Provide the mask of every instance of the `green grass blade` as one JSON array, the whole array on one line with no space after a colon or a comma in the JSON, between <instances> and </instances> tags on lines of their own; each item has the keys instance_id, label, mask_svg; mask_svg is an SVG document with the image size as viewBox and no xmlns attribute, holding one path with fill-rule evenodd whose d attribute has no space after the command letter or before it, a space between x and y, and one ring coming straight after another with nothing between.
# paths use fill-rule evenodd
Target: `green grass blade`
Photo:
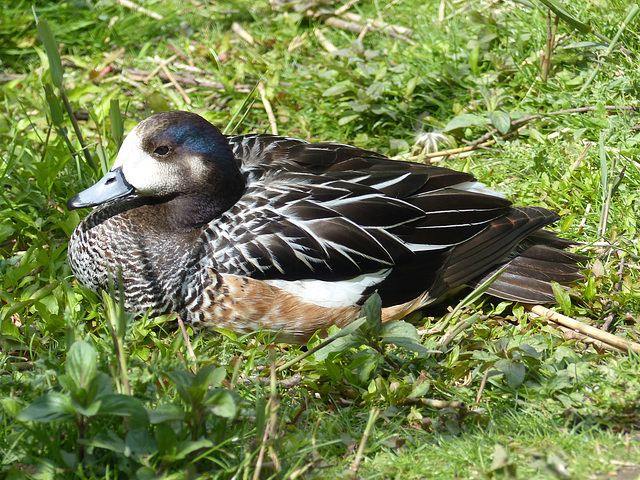
<instances>
[{"instance_id":1,"label":"green grass blade","mask_svg":"<svg viewBox=\"0 0 640 480\"><path fill-rule=\"evenodd\" d=\"M110 114L111 127L112 135L116 143L118 150L122 143L124 136L124 125L119 105L118 99L111 99L110 102L109 114Z\"/></svg>"},{"instance_id":2,"label":"green grass blade","mask_svg":"<svg viewBox=\"0 0 640 480\"><path fill-rule=\"evenodd\" d=\"M57 88L61 89L63 84L63 69L60 56L52 30L46 18L37 23L37 30L43 43L48 60L53 83Z\"/></svg>"},{"instance_id":3,"label":"green grass blade","mask_svg":"<svg viewBox=\"0 0 640 480\"><path fill-rule=\"evenodd\" d=\"M569 14L564 7L562 3L556 0L541 0L539 1L548 8L556 15L576 30L584 34L590 33L593 29L591 27L585 24Z\"/></svg>"},{"instance_id":4,"label":"green grass blade","mask_svg":"<svg viewBox=\"0 0 640 480\"><path fill-rule=\"evenodd\" d=\"M60 107L60 101L53 91L53 89L50 84L47 83L45 86L45 96L49 109L52 123L58 130L62 125L64 119L62 111Z\"/></svg>"},{"instance_id":5,"label":"green grass blade","mask_svg":"<svg viewBox=\"0 0 640 480\"><path fill-rule=\"evenodd\" d=\"M611 41L607 50L607 54L610 54L615 46L619 40L623 32L633 21L636 16L640 10L640 6L638 4L634 4L629 10L625 19L619 27L617 32L612 41Z\"/></svg>"}]
</instances>

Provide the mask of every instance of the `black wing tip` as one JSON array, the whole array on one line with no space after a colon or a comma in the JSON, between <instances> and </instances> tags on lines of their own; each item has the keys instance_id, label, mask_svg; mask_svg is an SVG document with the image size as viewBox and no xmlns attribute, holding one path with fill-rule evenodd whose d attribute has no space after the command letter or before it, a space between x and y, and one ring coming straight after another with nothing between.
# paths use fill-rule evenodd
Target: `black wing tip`
<instances>
[{"instance_id":1,"label":"black wing tip","mask_svg":"<svg viewBox=\"0 0 640 480\"><path fill-rule=\"evenodd\" d=\"M471 285L479 285L499 269L506 265L506 270L487 290L488 294L506 300L532 304L544 304L557 303L553 290L552 283L557 283L565 287L584 278L583 271L590 258L586 256L571 252L546 244L534 244L524 250L517 256L502 265L498 265L480 277L473 280Z\"/></svg>"}]
</instances>

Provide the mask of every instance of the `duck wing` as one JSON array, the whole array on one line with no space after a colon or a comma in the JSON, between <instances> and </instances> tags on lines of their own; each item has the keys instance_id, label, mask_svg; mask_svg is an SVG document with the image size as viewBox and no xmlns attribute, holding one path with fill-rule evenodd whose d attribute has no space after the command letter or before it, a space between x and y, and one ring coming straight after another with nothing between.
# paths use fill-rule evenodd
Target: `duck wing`
<instances>
[{"instance_id":1,"label":"duck wing","mask_svg":"<svg viewBox=\"0 0 640 480\"><path fill-rule=\"evenodd\" d=\"M309 144L303 141L263 135L231 137L230 143L247 177L248 189L238 203L207 226L203 235L209 251L207 256L221 273L243 275L262 280L348 282L357 278L361 287L359 301L374 290L379 291L386 306L410 300L431 289L434 297L483 273L494 265L515 246L522 237L549 222L549 217L523 223L511 222L511 229L492 228L493 223L516 212L509 201L487 190L469 174L438 167L391 160L372 152L341 144ZM459 260L453 251L488 230L505 239L484 250L465 249Z\"/></svg>"},{"instance_id":2,"label":"duck wing","mask_svg":"<svg viewBox=\"0 0 640 480\"><path fill-rule=\"evenodd\" d=\"M449 290L481 276L506 259L523 238L558 218L546 209L514 209L510 202L479 184L472 175L439 167L391 160L372 152L341 144L309 144L303 141L264 135L230 137L230 143L247 179L247 189L239 202L205 228L203 239L208 252L206 256L219 272L275 282L282 287L288 282L305 282L318 289L318 282L332 283L336 288L356 287L355 303L360 303L373 291L379 291L385 306L407 302L427 292L428 301L434 300Z\"/></svg>"}]
</instances>

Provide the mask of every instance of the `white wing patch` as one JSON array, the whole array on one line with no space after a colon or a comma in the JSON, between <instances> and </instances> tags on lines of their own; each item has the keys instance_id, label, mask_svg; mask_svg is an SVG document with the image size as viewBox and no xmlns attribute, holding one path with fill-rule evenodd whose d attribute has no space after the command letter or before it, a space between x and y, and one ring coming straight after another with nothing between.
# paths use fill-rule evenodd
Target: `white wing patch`
<instances>
[{"instance_id":1,"label":"white wing patch","mask_svg":"<svg viewBox=\"0 0 640 480\"><path fill-rule=\"evenodd\" d=\"M361 275L352 279L340 281L326 281L309 279L293 281L279 280L264 280L267 284L279 288L300 298L305 302L320 306L333 308L340 307L355 306L360 301L365 290L382 282L388 275L391 271L390 267L374 273Z\"/></svg>"},{"instance_id":2,"label":"white wing patch","mask_svg":"<svg viewBox=\"0 0 640 480\"><path fill-rule=\"evenodd\" d=\"M499 192L492 190L482 183L477 181L469 181L454 186L448 187L458 190L466 191L479 194L493 196L500 198L506 198L506 196Z\"/></svg>"}]
</instances>

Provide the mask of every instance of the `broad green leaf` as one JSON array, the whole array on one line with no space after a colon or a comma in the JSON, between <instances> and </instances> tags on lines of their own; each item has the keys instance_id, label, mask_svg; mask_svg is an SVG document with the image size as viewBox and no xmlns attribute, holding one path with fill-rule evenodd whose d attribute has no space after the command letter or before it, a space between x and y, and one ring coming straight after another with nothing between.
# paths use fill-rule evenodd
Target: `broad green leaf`
<instances>
[{"instance_id":1,"label":"broad green leaf","mask_svg":"<svg viewBox=\"0 0 640 480\"><path fill-rule=\"evenodd\" d=\"M485 350L474 350L472 354L471 358L479 360L483 362L483 363L496 361L499 358L493 353L489 352Z\"/></svg>"},{"instance_id":2,"label":"broad green leaf","mask_svg":"<svg viewBox=\"0 0 640 480\"><path fill-rule=\"evenodd\" d=\"M430 351L420 343L420 338L414 325L404 321L390 321L383 324L380 332L380 336L383 342L390 343L395 345L417 353L422 356L428 355Z\"/></svg>"},{"instance_id":3,"label":"broad green leaf","mask_svg":"<svg viewBox=\"0 0 640 480\"><path fill-rule=\"evenodd\" d=\"M147 428L137 428L135 429L130 429L125 437L125 444L129 451L136 455L150 455L157 452L157 443L155 438Z\"/></svg>"},{"instance_id":4,"label":"broad green leaf","mask_svg":"<svg viewBox=\"0 0 640 480\"><path fill-rule=\"evenodd\" d=\"M238 337L237 333L231 330L226 329L222 328L212 328L212 330L231 340L234 342L238 341Z\"/></svg>"},{"instance_id":5,"label":"broad green leaf","mask_svg":"<svg viewBox=\"0 0 640 480\"><path fill-rule=\"evenodd\" d=\"M78 389L90 390L97 374L97 356L93 347L85 341L76 341L70 348L66 360L65 369L67 374L75 383Z\"/></svg>"},{"instance_id":6,"label":"broad green leaf","mask_svg":"<svg viewBox=\"0 0 640 480\"><path fill-rule=\"evenodd\" d=\"M13 228L13 226L5 224L0 224L0 243L4 242L5 240L15 232L15 228Z\"/></svg>"},{"instance_id":7,"label":"broad green leaf","mask_svg":"<svg viewBox=\"0 0 640 480\"><path fill-rule=\"evenodd\" d=\"M552 289L555 297L559 305L565 314L569 313L571 309L571 299L569 294L565 288L556 282L551 282Z\"/></svg>"},{"instance_id":8,"label":"broad green leaf","mask_svg":"<svg viewBox=\"0 0 640 480\"><path fill-rule=\"evenodd\" d=\"M159 477L155 469L151 467L141 467L135 471L135 480L155 480Z\"/></svg>"},{"instance_id":9,"label":"broad green leaf","mask_svg":"<svg viewBox=\"0 0 640 480\"><path fill-rule=\"evenodd\" d=\"M4 337L9 337L19 342L23 341L23 333L13 322L4 320L10 317L14 313L21 308L21 304L27 303L31 303L31 301L26 302L18 302L11 307L10 307L4 312L0 321L0 334Z\"/></svg>"},{"instance_id":10,"label":"broad green leaf","mask_svg":"<svg viewBox=\"0 0 640 480\"><path fill-rule=\"evenodd\" d=\"M566 370L562 370L557 374L548 379L544 386L550 393L570 387L573 385L573 379L568 375Z\"/></svg>"},{"instance_id":11,"label":"broad green leaf","mask_svg":"<svg viewBox=\"0 0 640 480\"><path fill-rule=\"evenodd\" d=\"M333 342L320 349L314 353L315 360L321 362L325 360L330 353L348 350L361 344L362 342L350 336L350 335L361 327L367 321L366 317L362 317L334 333L330 338L336 338Z\"/></svg>"},{"instance_id":12,"label":"broad green leaf","mask_svg":"<svg viewBox=\"0 0 640 480\"><path fill-rule=\"evenodd\" d=\"M226 373L224 368L212 364L200 369L196 374L194 379L194 383L208 388L216 388L220 386L225 377Z\"/></svg>"},{"instance_id":13,"label":"broad green leaf","mask_svg":"<svg viewBox=\"0 0 640 480\"><path fill-rule=\"evenodd\" d=\"M356 120L361 117L361 116L357 114L352 114L354 115L350 115L342 117L338 120L338 124L341 126L346 125L346 124Z\"/></svg>"},{"instance_id":14,"label":"broad green leaf","mask_svg":"<svg viewBox=\"0 0 640 480\"><path fill-rule=\"evenodd\" d=\"M316 361L321 362L327 359L330 354L340 352L344 352L352 348L356 348L362 345L362 339L358 339L353 337L343 337L337 339L333 342L325 347L322 348L315 353L315 357Z\"/></svg>"},{"instance_id":15,"label":"broad green leaf","mask_svg":"<svg viewBox=\"0 0 640 480\"><path fill-rule=\"evenodd\" d=\"M185 411L183 407L172 404L162 404L152 410L146 410L150 424L158 424L175 421L182 421L185 416Z\"/></svg>"},{"instance_id":16,"label":"broad green leaf","mask_svg":"<svg viewBox=\"0 0 640 480\"><path fill-rule=\"evenodd\" d=\"M523 356L529 357L537 359L540 358L540 352L533 347L533 346L525 344L515 347L521 352Z\"/></svg>"},{"instance_id":17,"label":"broad green leaf","mask_svg":"<svg viewBox=\"0 0 640 480\"><path fill-rule=\"evenodd\" d=\"M506 112L498 111L492 111L488 114L490 120L492 124L502 135L506 135L510 130L511 125L511 121L510 116Z\"/></svg>"},{"instance_id":18,"label":"broad green leaf","mask_svg":"<svg viewBox=\"0 0 640 480\"><path fill-rule=\"evenodd\" d=\"M381 356L371 356L370 360L364 363L358 371L358 376L361 382L368 382L371 378L372 372L376 369L379 364Z\"/></svg>"},{"instance_id":19,"label":"broad green leaf","mask_svg":"<svg viewBox=\"0 0 640 480\"><path fill-rule=\"evenodd\" d=\"M473 126L477 126L482 127L486 125L486 119L480 115L472 114L460 114L449 121L444 130L444 132L448 132L456 130Z\"/></svg>"},{"instance_id":20,"label":"broad green leaf","mask_svg":"<svg viewBox=\"0 0 640 480\"><path fill-rule=\"evenodd\" d=\"M23 404L12 398L8 397L0 398L0 404L4 412L10 417L16 416L19 411L23 409Z\"/></svg>"},{"instance_id":21,"label":"broad green leaf","mask_svg":"<svg viewBox=\"0 0 640 480\"><path fill-rule=\"evenodd\" d=\"M33 401L29 406L22 410L16 415L16 419L23 422L35 422L46 423L54 421L71 421L75 419L75 412L71 404L71 399L67 396L56 392L52 392Z\"/></svg>"},{"instance_id":22,"label":"broad green leaf","mask_svg":"<svg viewBox=\"0 0 640 480\"><path fill-rule=\"evenodd\" d=\"M181 460L187 457L191 453L201 449L213 447L213 443L209 440L205 439L198 439L200 440L181 442L178 446L176 455L172 457L167 456L165 459L167 461L176 461Z\"/></svg>"},{"instance_id":23,"label":"broad green leaf","mask_svg":"<svg viewBox=\"0 0 640 480\"><path fill-rule=\"evenodd\" d=\"M386 84L382 82L374 82L367 88L365 94L367 99L371 101L376 100L380 98L384 92Z\"/></svg>"},{"instance_id":24,"label":"broad green leaf","mask_svg":"<svg viewBox=\"0 0 640 480\"><path fill-rule=\"evenodd\" d=\"M175 385L179 395L185 403L190 404L192 399L191 389L194 383L194 378L191 374L186 372L182 370L173 370L165 374Z\"/></svg>"},{"instance_id":25,"label":"broad green leaf","mask_svg":"<svg viewBox=\"0 0 640 480\"><path fill-rule=\"evenodd\" d=\"M422 77L421 76L421 68L419 68L416 74L412 77L410 79L407 83L406 87L404 91L404 99L407 100L410 98L413 93L415 89Z\"/></svg>"},{"instance_id":26,"label":"broad green leaf","mask_svg":"<svg viewBox=\"0 0 640 480\"><path fill-rule=\"evenodd\" d=\"M95 385L96 389L95 394L95 399L102 399L107 396L113 394L113 381L111 377L105 373L98 371L96 376Z\"/></svg>"},{"instance_id":27,"label":"broad green leaf","mask_svg":"<svg viewBox=\"0 0 640 480\"><path fill-rule=\"evenodd\" d=\"M156 425L155 432L156 442L158 445L158 452L161 456L169 454L173 456L176 452L176 449L178 445L178 438L173 429L169 425L162 424Z\"/></svg>"},{"instance_id":28,"label":"broad green leaf","mask_svg":"<svg viewBox=\"0 0 640 480\"><path fill-rule=\"evenodd\" d=\"M370 331L376 334L380 331L382 323L381 316L382 303L380 295L374 292L366 301L361 310L361 315L365 316L366 318L365 328Z\"/></svg>"},{"instance_id":29,"label":"broad green leaf","mask_svg":"<svg viewBox=\"0 0 640 480\"><path fill-rule=\"evenodd\" d=\"M109 430L106 429L99 432L92 438L78 441L84 444L90 446L104 449L121 454L125 454L126 446L124 441L115 434Z\"/></svg>"},{"instance_id":30,"label":"broad green leaf","mask_svg":"<svg viewBox=\"0 0 640 480\"><path fill-rule=\"evenodd\" d=\"M510 463L508 459L508 453L506 449L499 444L495 444L494 448L492 462L488 472L493 472L502 469L506 469L509 467ZM511 475L506 475L506 478L511 478Z\"/></svg>"},{"instance_id":31,"label":"broad green leaf","mask_svg":"<svg viewBox=\"0 0 640 480\"><path fill-rule=\"evenodd\" d=\"M346 80L338 83L332 86L325 90L322 94L323 97L336 96L340 95L344 93L353 89L353 86L350 80Z\"/></svg>"},{"instance_id":32,"label":"broad green leaf","mask_svg":"<svg viewBox=\"0 0 640 480\"><path fill-rule=\"evenodd\" d=\"M92 417L97 415L101 406L102 402L100 400L96 401L86 402L80 402L76 400L72 394L71 399L71 406L73 407L77 414L83 415L87 417Z\"/></svg>"},{"instance_id":33,"label":"broad green leaf","mask_svg":"<svg viewBox=\"0 0 640 480\"><path fill-rule=\"evenodd\" d=\"M509 359L501 359L494 364L494 367L502 372L508 385L512 388L518 388L524 380L526 372L525 366L520 362L516 362Z\"/></svg>"},{"instance_id":34,"label":"broad green leaf","mask_svg":"<svg viewBox=\"0 0 640 480\"><path fill-rule=\"evenodd\" d=\"M210 392L209 393L205 402L209 409L216 415L225 418L234 418L237 412L236 401L232 392L225 389L217 389Z\"/></svg>"},{"instance_id":35,"label":"broad green leaf","mask_svg":"<svg viewBox=\"0 0 640 480\"><path fill-rule=\"evenodd\" d=\"M139 420L147 420L147 415L142 403L138 398L122 394L111 394L102 398L102 404L98 413L101 415L129 416L140 417Z\"/></svg>"},{"instance_id":36,"label":"broad green leaf","mask_svg":"<svg viewBox=\"0 0 640 480\"><path fill-rule=\"evenodd\" d=\"M155 438L157 443L159 455L163 456L169 454L175 454L178 443L178 439L175 432L171 426L164 424L160 424L155 426Z\"/></svg>"},{"instance_id":37,"label":"broad green leaf","mask_svg":"<svg viewBox=\"0 0 640 480\"><path fill-rule=\"evenodd\" d=\"M423 382L413 386L413 390L412 388L410 395L409 393L409 398L419 398L424 396L427 394L431 387L431 382L427 381L423 381Z\"/></svg>"}]
</instances>

